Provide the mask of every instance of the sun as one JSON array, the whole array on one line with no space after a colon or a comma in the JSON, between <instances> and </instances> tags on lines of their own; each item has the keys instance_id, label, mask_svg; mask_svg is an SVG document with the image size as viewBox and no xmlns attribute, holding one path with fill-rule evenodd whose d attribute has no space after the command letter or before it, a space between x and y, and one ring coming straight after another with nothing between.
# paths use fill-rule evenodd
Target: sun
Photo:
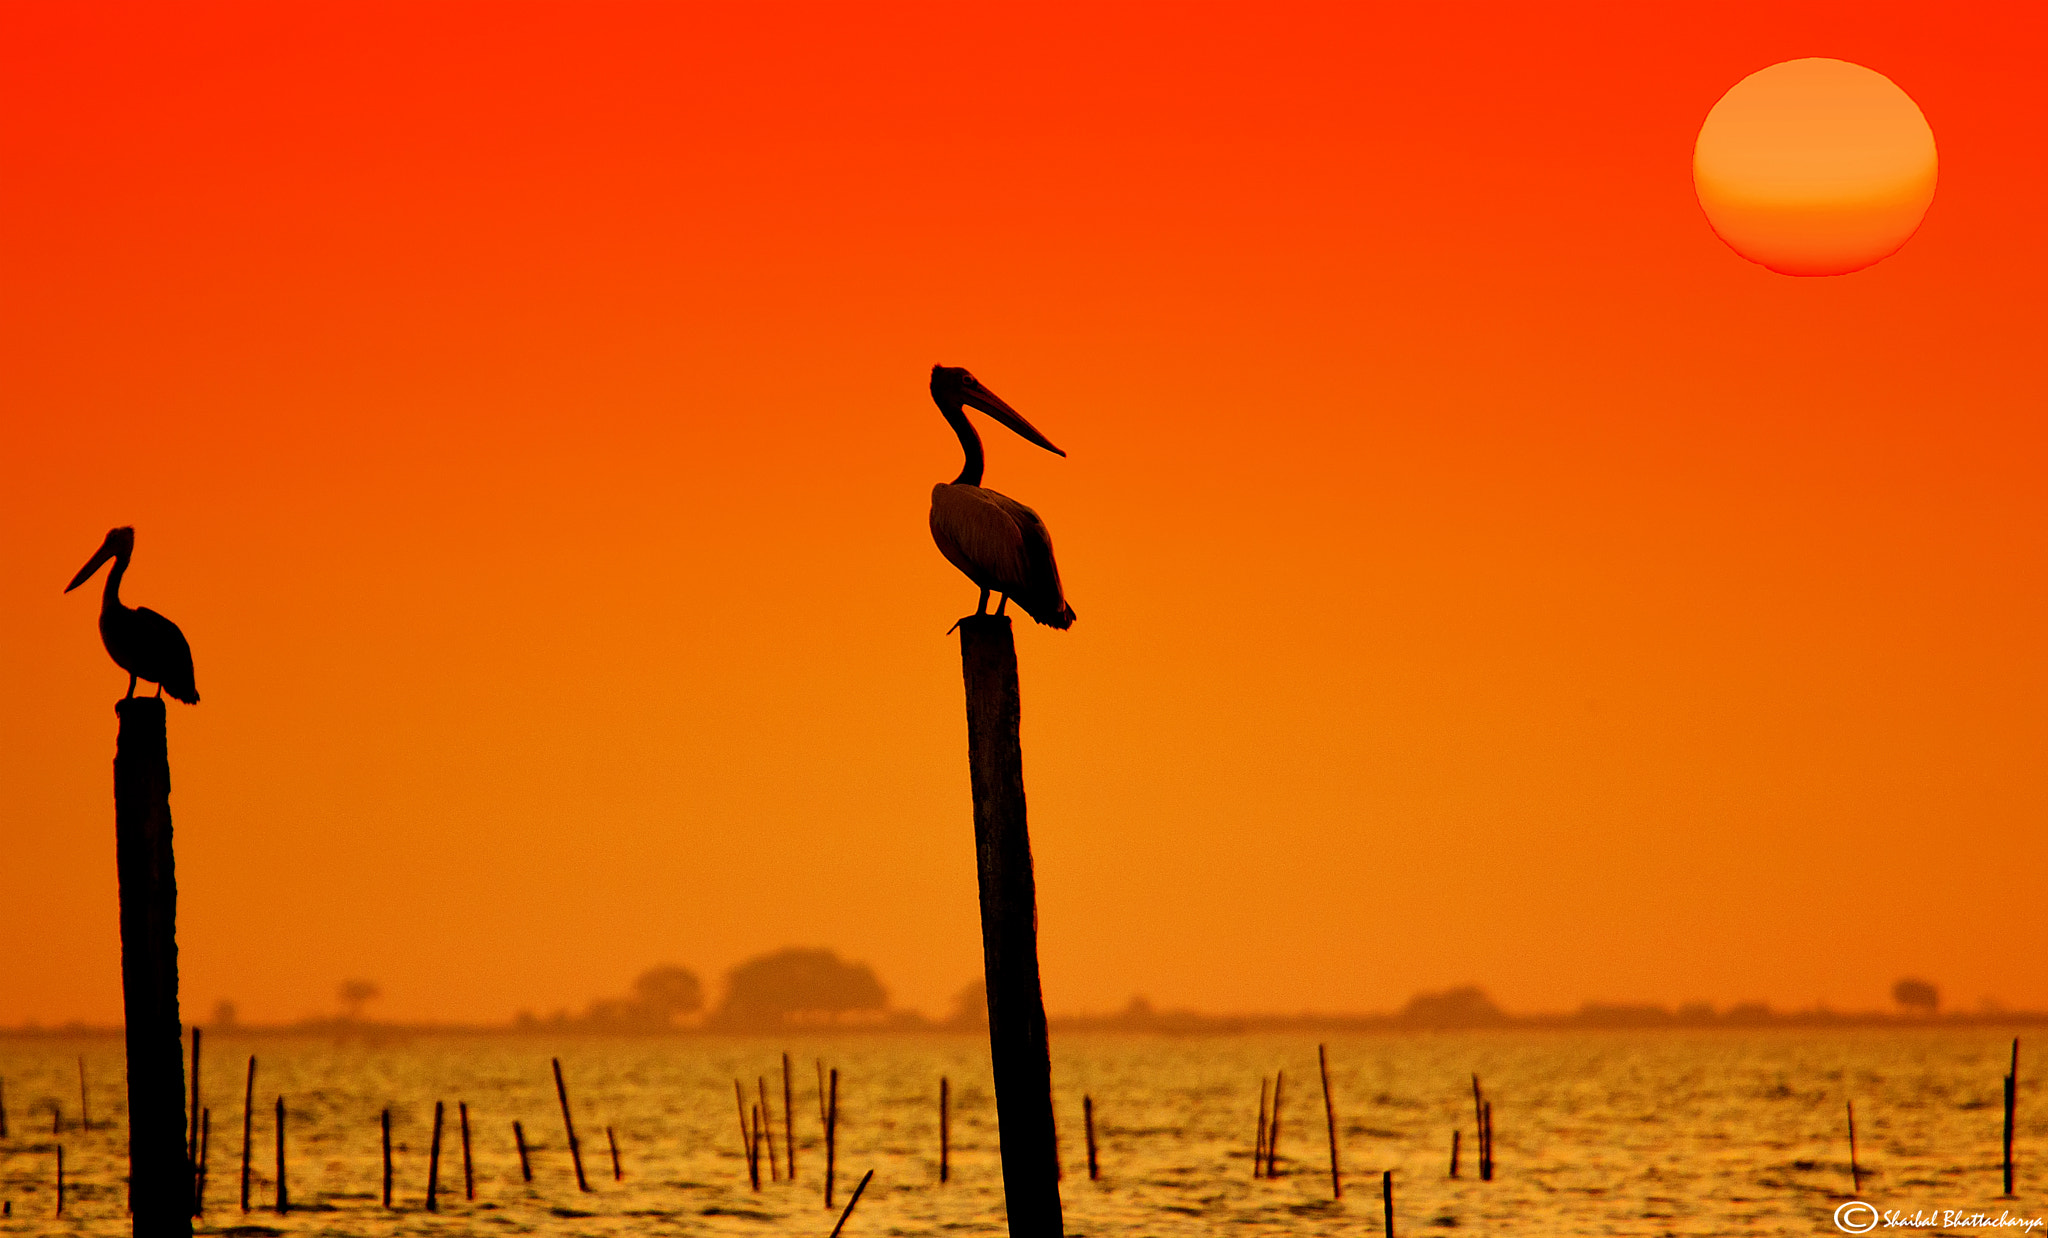
<instances>
[{"instance_id":1,"label":"sun","mask_svg":"<svg viewBox=\"0 0 2048 1238\"><path fill-rule=\"evenodd\" d=\"M1749 75L1730 89L1708 113L1695 143L1694 174L1699 201L1716 233L1740 255L1781 274L1808 276L1842 274L1868 267L1898 250L1919 227L1936 190L1937 158L1933 133L1916 103L1890 79L1865 67L1836 59L1808 58L1779 63Z\"/></svg>"}]
</instances>

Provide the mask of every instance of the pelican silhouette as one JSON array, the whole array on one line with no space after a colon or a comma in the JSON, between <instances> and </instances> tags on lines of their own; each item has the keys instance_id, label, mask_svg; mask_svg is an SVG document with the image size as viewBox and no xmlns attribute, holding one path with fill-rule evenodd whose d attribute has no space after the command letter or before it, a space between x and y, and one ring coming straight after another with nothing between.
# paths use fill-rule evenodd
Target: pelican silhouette
<instances>
[{"instance_id":1,"label":"pelican silhouette","mask_svg":"<svg viewBox=\"0 0 2048 1238\"><path fill-rule=\"evenodd\" d=\"M105 647L116 664L131 674L127 698L133 698L138 678L157 684L159 698L166 692L175 699L192 705L198 702L191 651L184 636L173 622L150 609L126 607L119 599L118 588L134 551L134 530L128 526L110 530L100 548L65 589L66 594L84 584L109 559L115 561L105 584L99 625Z\"/></svg>"},{"instance_id":2,"label":"pelican silhouette","mask_svg":"<svg viewBox=\"0 0 2048 1238\"><path fill-rule=\"evenodd\" d=\"M982 589L976 615L985 613L991 591L1002 595L997 614L1013 599L1038 623L1060 629L1068 628L1077 617L1063 594L1049 534L1043 521L1030 507L980 485L985 461L981 440L966 415L967 406L983 412L1027 440L1062 457L1066 454L964 368L933 366L930 385L932 397L958 437L965 456L964 468L954 482L934 485L930 518L931 533L943 555Z\"/></svg>"}]
</instances>

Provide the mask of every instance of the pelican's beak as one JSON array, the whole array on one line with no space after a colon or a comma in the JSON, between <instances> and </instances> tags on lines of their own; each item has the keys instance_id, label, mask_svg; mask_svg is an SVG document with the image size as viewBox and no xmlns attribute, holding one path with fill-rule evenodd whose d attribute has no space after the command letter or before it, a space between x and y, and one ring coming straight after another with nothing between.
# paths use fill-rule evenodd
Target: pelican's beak
<instances>
[{"instance_id":1,"label":"pelican's beak","mask_svg":"<svg viewBox=\"0 0 2048 1238\"><path fill-rule=\"evenodd\" d=\"M63 592L67 593L77 588L91 578L100 567L116 554L110 538L76 575Z\"/></svg>"},{"instance_id":2,"label":"pelican's beak","mask_svg":"<svg viewBox=\"0 0 2048 1238\"><path fill-rule=\"evenodd\" d=\"M962 399L967 405L985 413L1027 440L1062 457L1067 455L1006 403L968 374L963 380Z\"/></svg>"}]
</instances>

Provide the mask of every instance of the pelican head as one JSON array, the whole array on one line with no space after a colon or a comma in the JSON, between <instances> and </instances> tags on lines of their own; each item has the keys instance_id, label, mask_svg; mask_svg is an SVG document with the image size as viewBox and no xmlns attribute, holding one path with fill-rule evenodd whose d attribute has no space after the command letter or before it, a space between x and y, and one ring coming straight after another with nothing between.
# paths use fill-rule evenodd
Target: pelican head
<instances>
[{"instance_id":1,"label":"pelican head","mask_svg":"<svg viewBox=\"0 0 2048 1238\"><path fill-rule=\"evenodd\" d=\"M950 421L956 418L964 425L963 406L981 411L1032 443L1063 457L1067 454L1055 445L1018 413L983 385L966 368L935 365L932 370L930 389L933 398Z\"/></svg>"},{"instance_id":2,"label":"pelican head","mask_svg":"<svg viewBox=\"0 0 2048 1238\"><path fill-rule=\"evenodd\" d=\"M111 559L120 558L124 559L132 555L134 543L134 528L124 526L110 530L98 551L77 574L66 588L66 593L76 589L90 579L102 565Z\"/></svg>"}]
</instances>

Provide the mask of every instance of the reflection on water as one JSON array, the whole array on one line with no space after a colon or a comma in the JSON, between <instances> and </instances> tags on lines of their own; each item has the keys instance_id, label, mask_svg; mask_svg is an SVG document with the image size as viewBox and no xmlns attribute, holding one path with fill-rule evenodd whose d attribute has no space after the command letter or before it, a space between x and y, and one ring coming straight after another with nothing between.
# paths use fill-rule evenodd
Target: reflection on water
<instances>
[{"instance_id":1,"label":"reflection on water","mask_svg":"<svg viewBox=\"0 0 2048 1238\"><path fill-rule=\"evenodd\" d=\"M1346 1197L1331 1200L1326 1130L1312 1039L1278 1035L1178 1038L1071 1034L1053 1043L1069 1234L1378 1234L1380 1171L1393 1170L1399 1233L1832 1234L1832 1210L1849 1195L1844 1101L1855 1100L1865 1198L1881 1208L1963 1208L2030 1217L2047 1214L2048 1103L2021 1061L2018 1200L1998 1200L2002 1088L2010 1039L1988 1031L1494 1033L1335 1037L1329 1043ZM206 1232L292 1235L509 1234L585 1235L829 1233L815 1060L839 1068L838 1203L868 1168L876 1171L847 1235L1004 1234L986 1043L970 1037L851 1036L804 1041L549 1036L425 1037L387 1043L220 1033L206 1037L205 1102L213 1113ZM118 1040L0 1039L9 1138L0 1142L0 1198L13 1202L0 1234L127 1234L121 1053ZM782 1153L781 1050L794 1058L796 1179L749 1190L732 1083L767 1076ZM1260 1079L1279 1068L1288 1074L1279 1181L1251 1180ZM1495 1108L1497 1179L1477 1182L1469 1075L1477 1071ZM258 1053L251 1214L238 1210L243 1067ZM281 1091L288 1106L290 1216L273 1214L272 1104ZM562 1058L592 1192L578 1192L548 1064ZM435 1101L447 1101L438 1214L423 1209ZM952 1079L952 1182L938 1184L938 1078ZM396 1212L381 1209L380 1110L392 1109ZM464 1200L456 1101L470 1107L477 1199ZM1082 1095L1093 1097L1103 1177L1086 1180ZM93 1085L94 1130L78 1130L77 1054L84 1053ZM56 1143L65 1145L66 1215L52 1220ZM522 1183L511 1131L518 1119L531 1145L534 1182ZM1460 1180L1446 1177L1453 1130L1465 1132ZM617 1132L625 1180L613 1181L605 1128ZM51 1104L61 1105L64 1131L51 1134Z\"/></svg>"}]
</instances>

